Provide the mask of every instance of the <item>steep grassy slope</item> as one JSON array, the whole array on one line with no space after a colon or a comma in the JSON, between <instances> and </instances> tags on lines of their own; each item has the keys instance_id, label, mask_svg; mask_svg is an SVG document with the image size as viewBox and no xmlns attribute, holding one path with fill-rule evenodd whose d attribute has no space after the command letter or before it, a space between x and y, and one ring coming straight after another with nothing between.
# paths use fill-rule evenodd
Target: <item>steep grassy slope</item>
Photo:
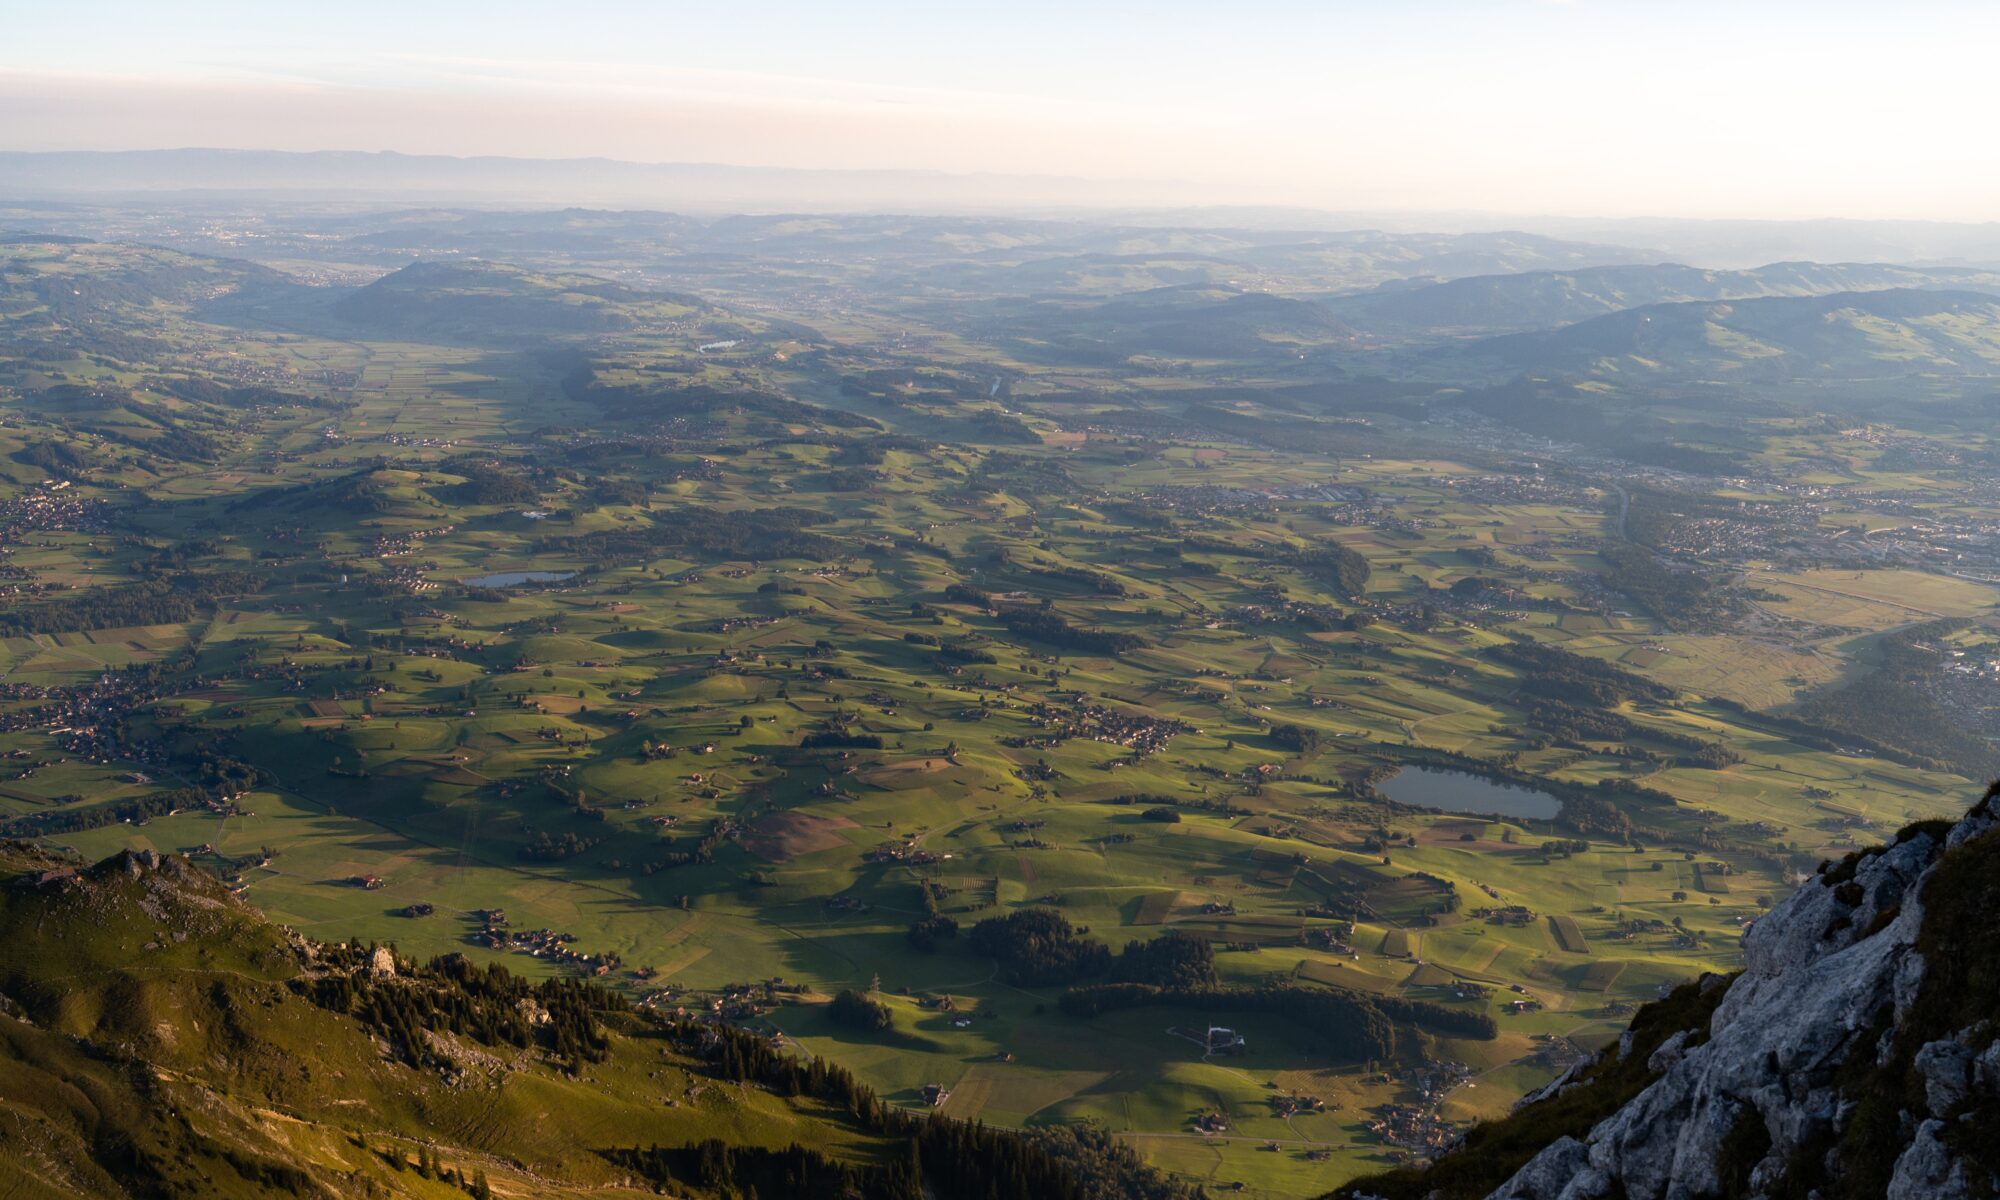
<instances>
[{"instance_id":1,"label":"steep grassy slope","mask_svg":"<svg viewBox=\"0 0 2000 1200\"><path fill-rule=\"evenodd\" d=\"M913 1197L925 1183L981 1186L1001 1195L1179 1194L1104 1141L1064 1135L1037 1140L913 1118L883 1107L834 1067L777 1059L747 1034L632 1013L608 994L574 981L535 984L453 959L420 966L381 948L310 943L271 924L181 857L127 852L87 869L16 843L0 854L0 1190L11 1196L394 1196L628 1194L670 1184L677 1194L734 1196L775 1181L804 1196Z\"/></svg>"}]
</instances>

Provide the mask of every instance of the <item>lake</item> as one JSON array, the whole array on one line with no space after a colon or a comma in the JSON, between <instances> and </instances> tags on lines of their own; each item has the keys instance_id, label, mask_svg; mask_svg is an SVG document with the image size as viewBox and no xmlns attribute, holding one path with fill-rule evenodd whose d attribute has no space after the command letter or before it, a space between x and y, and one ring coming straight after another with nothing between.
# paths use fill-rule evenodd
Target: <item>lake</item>
<instances>
[{"instance_id":1,"label":"lake","mask_svg":"<svg viewBox=\"0 0 2000 1200\"><path fill-rule=\"evenodd\" d=\"M507 587L528 583L560 582L574 577L575 572L530 571L499 572L480 576L464 578L459 581L468 586L487 588Z\"/></svg>"},{"instance_id":2,"label":"lake","mask_svg":"<svg viewBox=\"0 0 2000 1200\"><path fill-rule=\"evenodd\" d=\"M1555 798L1535 790L1499 783L1463 772L1416 766L1404 766L1394 775L1375 784L1377 789L1398 803L1477 815L1494 814L1509 817L1543 820L1555 817L1561 804Z\"/></svg>"}]
</instances>

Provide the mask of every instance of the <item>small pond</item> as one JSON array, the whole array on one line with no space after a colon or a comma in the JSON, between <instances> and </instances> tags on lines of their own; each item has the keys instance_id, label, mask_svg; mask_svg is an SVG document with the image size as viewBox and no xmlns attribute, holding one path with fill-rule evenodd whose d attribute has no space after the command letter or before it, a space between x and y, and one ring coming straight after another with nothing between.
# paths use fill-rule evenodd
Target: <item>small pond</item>
<instances>
[{"instance_id":1,"label":"small pond","mask_svg":"<svg viewBox=\"0 0 2000 1200\"><path fill-rule=\"evenodd\" d=\"M529 571L499 572L480 576L463 578L460 582L468 586L486 588L510 587L530 583L560 582L574 577L575 572Z\"/></svg>"},{"instance_id":2,"label":"small pond","mask_svg":"<svg viewBox=\"0 0 2000 1200\"><path fill-rule=\"evenodd\" d=\"M1556 816L1560 806L1555 798L1538 791L1496 782L1469 773L1418 766L1405 766L1394 775L1375 784L1378 790L1401 804L1478 815L1495 814L1507 817L1546 820Z\"/></svg>"}]
</instances>

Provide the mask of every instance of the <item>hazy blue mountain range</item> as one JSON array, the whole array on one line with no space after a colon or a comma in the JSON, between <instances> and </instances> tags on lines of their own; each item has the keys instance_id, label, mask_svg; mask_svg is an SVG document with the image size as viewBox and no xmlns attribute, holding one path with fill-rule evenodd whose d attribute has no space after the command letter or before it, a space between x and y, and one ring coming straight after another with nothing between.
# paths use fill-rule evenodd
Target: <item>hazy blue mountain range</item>
<instances>
[{"instance_id":1,"label":"hazy blue mountain range","mask_svg":"<svg viewBox=\"0 0 2000 1200\"><path fill-rule=\"evenodd\" d=\"M1619 311L1656 304L1870 291L1897 288L1937 288L2000 292L2000 273L1950 268L1917 269L1890 264L1785 262L1742 271L1707 270L1678 264L1600 266L1567 271L1540 271L1470 276L1422 286L1388 285L1373 292L1334 299L1328 305L1350 323L1365 329L1391 334L1449 334L1551 329Z\"/></svg>"}]
</instances>

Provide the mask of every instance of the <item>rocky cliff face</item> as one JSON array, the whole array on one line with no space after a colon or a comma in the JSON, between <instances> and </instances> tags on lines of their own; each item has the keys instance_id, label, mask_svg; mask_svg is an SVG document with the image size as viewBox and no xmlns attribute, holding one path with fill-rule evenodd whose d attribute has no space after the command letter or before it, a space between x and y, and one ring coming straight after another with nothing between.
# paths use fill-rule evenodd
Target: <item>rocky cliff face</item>
<instances>
[{"instance_id":1,"label":"rocky cliff face","mask_svg":"<svg viewBox=\"0 0 2000 1200\"><path fill-rule=\"evenodd\" d=\"M1666 1035L1636 1026L1616 1046L1525 1101L1515 1114L1425 1172L1361 1182L1348 1195L1466 1197L1487 1194L1491 1200L1694 1200L1705 1197L1932 1200L2000 1193L2000 856L2000 801L1991 793L1965 819L1911 826L1892 844L1832 865L1760 920L1745 937L1746 965L1740 976L1702 980L1709 1004L1678 1007L1700 1015ZM1541 1147L1492 1191L1494 1162L1525 1145Z\"/></svg>"},{"instance_id":2,"label":"rocky cliff face","mask_svg":"<svg viewBox=\"0 0 2000 1200\"><path fill-rule=\"evenodd\" d=\"M1824 871L1745 934L1746 964L1715 1009L1703 1041L1696 1030L1679 1031L1651 1052L1648 1067L1661 1077L1582 1138L1560 1137L1492 1193L1493 1200L1680 1200L1697 1196L1838 1196L1881 1193L1895 1200L1992 1196L1997 1187L1983 1147L1972 1144L2000 1100L2000 1043L1985 1020L1949 1030L1921 1027L1953 1000L1994 1003L1994 997L1926 995L1927 978L1941 974L1923 952L1930 946L1958 946L1967 934L2000 941L2000 912L1986 912L1983 930L1929 929L1928 894L1950 855L1967 854L1960 867L1989 878L1987 856L1969 848L2000 825L1990 797L1954 827L1915 828L1895 844ZM1855 1156L1881 1150L1875 1132L1852 1128L1860 1119L1880 1120L1887 1092L1894 1095L1894 1161L1864 1163Z\"/></svg>"}]
</instances>

